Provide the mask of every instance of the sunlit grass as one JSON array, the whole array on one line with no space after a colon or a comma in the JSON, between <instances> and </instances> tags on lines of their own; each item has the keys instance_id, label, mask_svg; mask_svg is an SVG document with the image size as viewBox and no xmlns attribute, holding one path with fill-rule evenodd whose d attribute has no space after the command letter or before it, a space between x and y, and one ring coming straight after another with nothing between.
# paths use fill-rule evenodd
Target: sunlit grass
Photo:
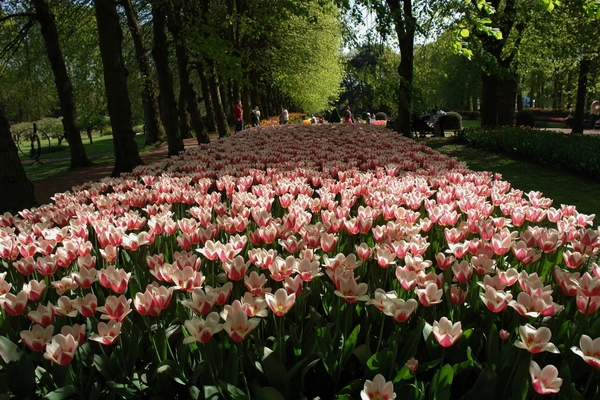
<instances>
[{"instance_id":1,"label":"sunlit grass","mask_svg":"<svg viewBox=\"0 0 600 400\"><path fill-rule=\"evenodd\" d=\"M503 179L511 183L513 187L527 192L532 191L541 191L546 197L553 198L555 207L561 204L571 204L576 205L579 211L588 214L600 214L600 182L590 180L571 173L538 165L520 160L515 160L506 156L467 147L456 143L452 137L445 138L432 138L426 139L426 144L446 155L457 158L458 160L466 162L470 169L477 171L490 171L502 174Z\"/></svg>"}]
</instances>

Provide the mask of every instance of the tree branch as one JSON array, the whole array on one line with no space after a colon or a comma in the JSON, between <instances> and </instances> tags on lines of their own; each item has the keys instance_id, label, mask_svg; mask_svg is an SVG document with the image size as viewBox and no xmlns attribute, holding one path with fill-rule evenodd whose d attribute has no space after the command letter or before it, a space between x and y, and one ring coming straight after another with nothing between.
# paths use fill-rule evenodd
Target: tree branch
<instances>
[{"instance_id":1,"label":"tree branch","mask_svg":"<svg viewBox=\"0 0 600 400\"><path fill-rule=\"evenodd\" d=\"M2 23L10 19L17 18L26 17L31 18L35 18L35 14L33 13L24 12L20 13L17 13L8 15L1 17L0 18L0 23Z\"/></svg>"}]
</instances>

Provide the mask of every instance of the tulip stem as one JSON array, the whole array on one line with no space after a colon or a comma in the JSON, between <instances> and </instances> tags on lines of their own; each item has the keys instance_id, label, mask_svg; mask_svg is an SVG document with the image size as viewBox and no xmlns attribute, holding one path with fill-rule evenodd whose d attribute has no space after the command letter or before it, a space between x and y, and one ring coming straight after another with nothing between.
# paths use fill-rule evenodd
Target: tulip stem
<instances>
[{"instance_id":1,"label":"tulip stem","mask_svg":"<svg viewBox=\"0 0 600 400\"><path fill-rule=\"evenodd\" d=\"M582 398L586 398L586 394L589 388L592 381L595 370L595 369L591 371L590 372L589 377L587 381L586 385L582 394Z\"/></svg>"},{"instance_id":2,"label":"tulip stem","mask_svg":"<svg viewBox=\"0 0 600 400\"><path fill-rule=\"evenodd\" d=\"M213 382L222 398L226 398L223 393L217 378L217 375L214 366L213 356L209 346L205 344L204 349L206 350L207 360L208 358L209 369Z\"/></svg>"}]
</instances>

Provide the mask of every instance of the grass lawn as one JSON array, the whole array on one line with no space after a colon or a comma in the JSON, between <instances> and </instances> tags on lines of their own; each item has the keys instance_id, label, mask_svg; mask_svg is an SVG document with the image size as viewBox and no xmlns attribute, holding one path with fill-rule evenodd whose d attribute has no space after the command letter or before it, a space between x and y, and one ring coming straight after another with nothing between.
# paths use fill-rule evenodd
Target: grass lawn
<instances>
[{"instance_id":1,"label":"grass lawn","mask_svg":"<svg viewBox=\"0 0 600 400\"><path fill-rule=\"evenodd\" d=\"M31 182L36 182L67 173L70 166L70 155L68 146L63 143L64 149L60 151L42 154L40 158L42 162L37 164L24 164L24 168L27 175ZM92 162L97 164L101 164L114 162L114 148L112 135L101 136L93 136L93 144L90 143L87 137L82 138L86 153ZM153 146L145 146L145 135L136 135L135 140L138 146L140 153L153 149ZM31 158L19 152L20 160L31 160ZM47 162L51 159L67 159L65 160ZM58 145L57 141L54 139L52 145Z\"/></svg>"},{"instance_id":2,"label":"grass lawn","mask_svg":"<svg viewBox=\"0 0 600 400\"><path fill-rule=\"evenodd\" d=\"M536 122L536 127L545 128L563 128L564 124L563 123L555 122ZM480 120L475 120L463 119L462 122L462 126L466 128L471 128L480 127Z\"/></svg>"},{"instance_id":3,"label":"grass lawn","mask_svg":"<svg viewBox=\"0 0 600 400\"><path fill-rule=\"evenodd\" d=\"M544 196L554 200L553 206L558 208L562 204L576 205L578 211L587 214L600 214L600 182L584 178L569 172L549 168L520 160L514 160L505 156L468 147L455 143L454 137L434 138L423 139L427 145L442 153L467 163L470 169L477 171L489 171L502 174L502 179L511 183L513 188L523 190L526 194L530 191L537 191L542 192Z\"/></svg>"}]
</instances>

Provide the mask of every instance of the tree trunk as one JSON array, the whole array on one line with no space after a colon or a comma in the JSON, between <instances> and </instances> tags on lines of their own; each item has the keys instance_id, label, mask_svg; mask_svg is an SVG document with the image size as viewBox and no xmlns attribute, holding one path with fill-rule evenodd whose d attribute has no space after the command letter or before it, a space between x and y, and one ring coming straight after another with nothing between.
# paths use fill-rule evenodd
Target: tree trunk
<instances>
[{"instance_id":1,"label":"tree trunk","mask_svg":"<svg viewBox=\"0 0 600 400\"><path fill-rule=\"evenodd\" d=\"M224 137L228 136L229 132L229 127L227 121L227 115L222 103L220 83L218 83L215 77L215 72L211 62L208 60L209 70L211 74L208 79L211 96L212 103L215 114L215 120L219 137Z\"/></svg>"},{"instance_id":2,"label":"tree trunk","mask_svg":"<svg viewBox=\"0 0 600 400\"><path fill-rule=\"evenodd\" d=\"M15 213L20 210L31 207L37 204L34 194L34 187L27 177L18 155L18 150L13 140L10 130L10 126L5 114L3 104L0 102L0 187L4 188L0 193L0 214L7 212Z\"/></svg>"},{"instance_id":3,"label":"tree trunk","mask_svg":"<svg viewBox=\"0 0 600 400\"><path fill-rule=\"evenodd\" d=\"M401 59L398 69L400 79L398 105L398 115L396 123L396 130L400 133L407 137L412 137L410 112L411 108L413 88L414 41L416 25L416 20L413 13L411 0L403 0L401 5L399 0L387 0L387 3L392 13L399 44Z\"/></svg>"},{"instance_id":4,"label":"tree trunk","mask_svg":"<svg viewBox=\"0 0 600 400\"><path fill-rule=\"evenodd\" d=\"M152 54L156 68L157 75L160 93L159 100L162 119L167 136L168 148L168 155L173 156L184 150L178 123L177 104L173 87L173 79L169 64L169 56L166 32L166 17L163 8L153 4L152 9L154 36L154 44Z\"/></svg>"},{"instance_id":5,"label":"tree trunk","mask_svg":"<svg viewBox=\"0 0 600 400\"><path fill-rule=\"evenodd\" d=\"M212 132L216 131L215 114L212 102L209 83L206 74L206 70L203 61L199 61L195 63L195 67L200 79L201 84L202 96L202 100L206 109L207 121L206 127L207 131Z\"/></svg>"},{"instance_id":6,"label":"tree trunk","mask_svg":"<svg viewBox=\"0 0 600 400\"><path fill-rule=\"evenodd\" d=\"M49 61L53 72L63 117L63 123L69 144L71 168L86 167L93 165L88 158L81 138L81 134L77 120L77 112L73 95L73 89L67 71L62 52L60 48L57 28L55 22L55 17L50 11L48 5L45 0L32 0L36 11L36 16L41 25L41 32L44 39L45 46Z\"/></svg>"},{"instance_id":7,"label":"tree trunk","mask_svg":"<svg viewBox=\"0 0 600 400\"><path fill-rule=\"evenodd\" d=\"M159 141L164 142L166 139L166 133L161 121L155 82L153 76L148 57L148 52L145 43L142 30L132 5L131 0L121 0L126 13L129 30L132 36L135 49L136 57L141 74L144 80L144 85L142 91L142 99L144 106L145 125L147 134L147 144L151 144Z\"/></svg>"},{"instance_id":8,"label":"tree trunk","mask_svg":"<svg viewBox=\"0 0 600 400\"><path fill-rule=\"evenodd\" d=\"M113 178L124 172L130 172L137 166L143 164L139 154L131 123L132 118L130 101L128 93L127 80L128 71L125 67L122 55L122 33L119 18L116 9L116 4L114 0L94 0L99 37L99 44L104 70L104 80L106 91L108 109L113 133L113 141L116 159L112 174Z\"/></svg>"},{"instance_id":9,"label":"tree trunk","mask_svg":"<svg viewBox=\"0 0 600 400\"><path fill-rule=\"evenodd\" d=\"M481 127L494 127L498 125L497 113L498 105L498 96L497 92L498 88L498 80L496 75L489 75L484 72L482 74L482 80L481 111Z\"/></svg>"},{"instance_id":10,"label":"tree trunk","mask_svg":"<svg viewBox=\"0 0 600 400\"><path fill-rule=\"evenodd\" d=\"M206 128L202 119L201 113L196 94L191 81L189 61L184 44L178 40L178 44L176 46L176 53L179 71L180 81L180 90L183 91L187 105L187 110L189 114L193 130L195 131L198 144L210 143L210 141ZM181 38L179 39L182 41L185 39Z\"/></svg>"},{"instance_id":11,"label":"tree trunk","mask_svg":"<svg viewBox=\"0 0 600 400\"><path fill-rule=\"evenodd\" d=\"M187 102L183 88L180 87L179 96L178 108L179 122L179 129L181 134L181 138L183 139L192 138L191 130L192 130L190 122L190 118L189 114L187 110Z\"/></svg>"},{"instance_id":12,"label":"tree trunk","mask_svg":"<svg viewBox=\"0 0 600 400\"><path fill-rule=\"evenodd\" d=\"M515 118L515 106L517 87L516 81L509 75L498 81L498 126L513 126Z\"/></svg>"},{"instance_id":13,"label":"tree trunk","mask_svg":"<svg viewBox=\"0 0 600 400\"><path fill-rule=\"evenodd\" d=\"M584 121L585 112L587 111L585 102L585 98L587 87L587 78L590 68L591 61L584 56L580 61L579 69L576 104L575 109L575 117L572 123L572 133L576 133L583 134L584 130Z\"/></svg>"}]
</instances>

